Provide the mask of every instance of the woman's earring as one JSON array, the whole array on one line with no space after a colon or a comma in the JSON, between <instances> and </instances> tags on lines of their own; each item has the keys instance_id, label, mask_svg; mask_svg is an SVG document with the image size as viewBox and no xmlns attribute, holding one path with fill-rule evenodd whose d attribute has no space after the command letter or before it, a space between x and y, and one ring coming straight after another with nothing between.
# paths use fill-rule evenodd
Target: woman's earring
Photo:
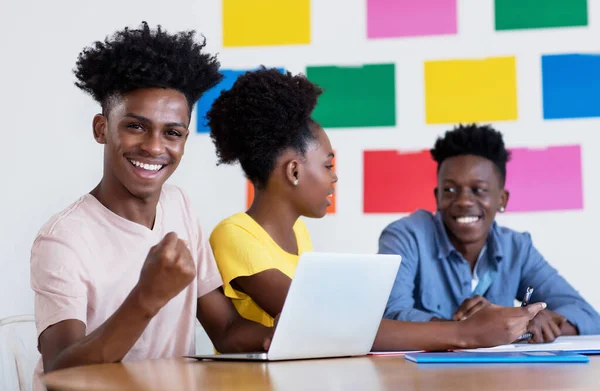
<instances>
[{"instance_id":1,"label":"woman's earring","mask_svg":"<svg viewBox=\"0 0 600 391\"><path fill-rule=\"evenodd\" d=\"M296 187L298 184L298 179L296 178L293 183Z\"/></svg>"},{"instance_id":2,"label":"woman's earring","mask_svg":"<svg viewBox=\"0 0 600 391\"><path fill-rule=\"evenodd\" d=\"M505 212L505 207L503 206L501 206L499 210L501 213Z\"/></svg>"}]
</instances>

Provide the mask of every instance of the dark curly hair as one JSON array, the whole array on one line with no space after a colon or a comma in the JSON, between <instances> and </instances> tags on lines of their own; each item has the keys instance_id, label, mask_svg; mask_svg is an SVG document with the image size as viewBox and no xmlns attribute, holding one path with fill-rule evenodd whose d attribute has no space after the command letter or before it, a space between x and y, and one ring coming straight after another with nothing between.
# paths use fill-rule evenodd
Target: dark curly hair
<instances>
[{"instance_id":1,"label":"dark curly hair","mask_svg":"<svg viewBox=\"0 0 600 391\"><path fill-rule=\"evenodd\" d=\"M167 88L179 91L186 96L191 112L193 106L203 93L214 86L221 80L222 76L219 72L220 65L215 56L203 52L206 42L204 38L201 43L194 40L195 30L170 34L163 30L159 24L155 30L151 30L144 21L138 30L125 28L103 42L97 41L93 46L85 48L79 55L74 72L77 79L75 85L91 95L101 106L105 114L112 99L139 88Z\"/></svg>"},{"instance_id":2,"label":"dark curly hair","mask_svg":"<svg viewBox=\"0 0 600 391\"><path fill-rule=\"evenodd\" d=\"M210 136L215 144L219 163L232 164L239 161L248 179L259 188L265 186L273 170L275 162L282 152L290 148L305 154L308 142L316 138L309 126L316 122L310 117L322 90L303 75L293 75L289 72L283 73L276 69L268 69L262 66L259 70L247 72L239 77L230 90L223 91L215 101L206 116L210 130Z\"/></svg>"},{"instance_id":3,"label":"dark curly hair","mask_svg":"<svg viewBox=\"0 0 600 391\"><path fill-rule=\"evenodd\" d=\"M438 165L438 172L443 161L448 158L461 155L475 155L483 157L493 162L497 167L500 174L502 187L506 179L506 164L510 159L510 153L505 147L502 134L488 125L479 125L475 124L463 125L461 124L450 131L446 132L443 138L438 138L433 149L430 150L431 155Z\"/></svg>"}]
</instances>

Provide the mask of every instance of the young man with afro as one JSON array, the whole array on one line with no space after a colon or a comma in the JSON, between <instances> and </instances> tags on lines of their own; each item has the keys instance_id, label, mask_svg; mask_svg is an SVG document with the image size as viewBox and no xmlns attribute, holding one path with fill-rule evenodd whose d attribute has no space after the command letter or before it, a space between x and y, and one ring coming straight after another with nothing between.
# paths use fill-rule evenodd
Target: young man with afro
<instances>
[{"instance_id":1,"label":"young man with afro","mask_svg":"<svg viewBox=\"0 0 600 391\"><path fill-rule=\"evenodd\" d=\"M544 301L548 307L536 315L528 325L529 341L535 343L550 342L560 335L591 334L600 333L600 316L543 257L534 246L530 235L499 226L495 221L496 212L505 212L510 194L506 188L506 165L511 155L505 148L501 133L488 126L472 124L458 127L438 139L430 154L438 165L438 184L433 191L437 206L436 214L421 210L392 223L381 233L378 252L388 254L400 254L403 258L385 314L388 319L425 322L433 320L464 321L491 304L512 308L515 299L523 300L529 287L533 288L532 301Z\"/></svg>"},{"instance_id":2,"label":"young man with afro","mask_svg":"<svg viewBox=\"0 0 600 391\"><path fill-rule=\"evenodd\" d=\"M218 351L231 352L265 350L274 329L241 318L222 290L222 281L206 236L202 231L189 200L183 191L165 183L180 163L188 136L192 107L202 94L221 80L217 58L204 52L205 42L195 42L193 31L170 34L159 27L153 30L144 22L139 29L125 29L83 51L79 56L75 71L78 87L91 95L101 106L102 112L93 116L92 127L94 138L104 149L103 176L95 188L49 220L38 233L31 250L31 286L35 293L35 318L38 334L38 348L43 356L35 373L89 364L191 355L195 353L195 319L199 320ZM37 376L34 383L38 389L42 387Z\"/></svg>"}]
</instances>

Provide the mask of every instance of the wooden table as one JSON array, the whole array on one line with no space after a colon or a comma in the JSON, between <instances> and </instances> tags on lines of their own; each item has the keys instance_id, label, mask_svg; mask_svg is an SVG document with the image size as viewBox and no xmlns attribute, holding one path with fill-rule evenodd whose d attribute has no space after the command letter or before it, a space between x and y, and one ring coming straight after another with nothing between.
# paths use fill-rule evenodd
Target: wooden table
<instances>
[{"instance_id":1,"label":"wooden table","mask_svg":"<svg viewBox=\"0 0 600 391\"><path fill-rule=\"evenodd\" d=\"M187 359L155 360L88 366L57 371L42 377L46 385L56 390L278 390L369 390L458 390L462 391L473 390L600 390L600 356L591 358L590 363L554 364L472 364L466 365L416 364L407 361L401 356L389 357L367 357L262 363L258 362L201 362Z\"/></svg>"}]
</instances>

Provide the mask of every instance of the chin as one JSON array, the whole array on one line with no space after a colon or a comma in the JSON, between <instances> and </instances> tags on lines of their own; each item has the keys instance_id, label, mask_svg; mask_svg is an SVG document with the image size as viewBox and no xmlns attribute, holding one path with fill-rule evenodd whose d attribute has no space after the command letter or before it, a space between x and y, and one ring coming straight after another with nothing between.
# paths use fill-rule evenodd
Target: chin
<instances>
[{"instance_id":1,"label":"chin","mask_svg":"<svg viewBox=\"0 0 600 391\"><path fill-rule=\"evenodd\" d=\"M327 208L324 209L320 211L318 212L320 213L315 214L314 218L324 218L327 214Z\"/></svg>"},{"instance_id":2,"label":"chin","mask_svg":"<svg viewBox=\"0 0 600 391\"><path fill-rule=\"evenodd\" d=\"M323 218L326 214L326 209L322 210L316 210L306 211L306 213L302 213L302 216L309 218L313 218L318 219Z\"/></svg>"},{"instance_id":3,"label":"chin","mask_svg":"<svg viewBox=\"0 0 600 391\"><path fill-rule=\"evenodd\" d=\"M162 184L154 184L151 186L126 186L128 192L137 198L141 199L145 199L150 198L159 194L160 194L162 188Z\"/></svg>"}]
</instances>

